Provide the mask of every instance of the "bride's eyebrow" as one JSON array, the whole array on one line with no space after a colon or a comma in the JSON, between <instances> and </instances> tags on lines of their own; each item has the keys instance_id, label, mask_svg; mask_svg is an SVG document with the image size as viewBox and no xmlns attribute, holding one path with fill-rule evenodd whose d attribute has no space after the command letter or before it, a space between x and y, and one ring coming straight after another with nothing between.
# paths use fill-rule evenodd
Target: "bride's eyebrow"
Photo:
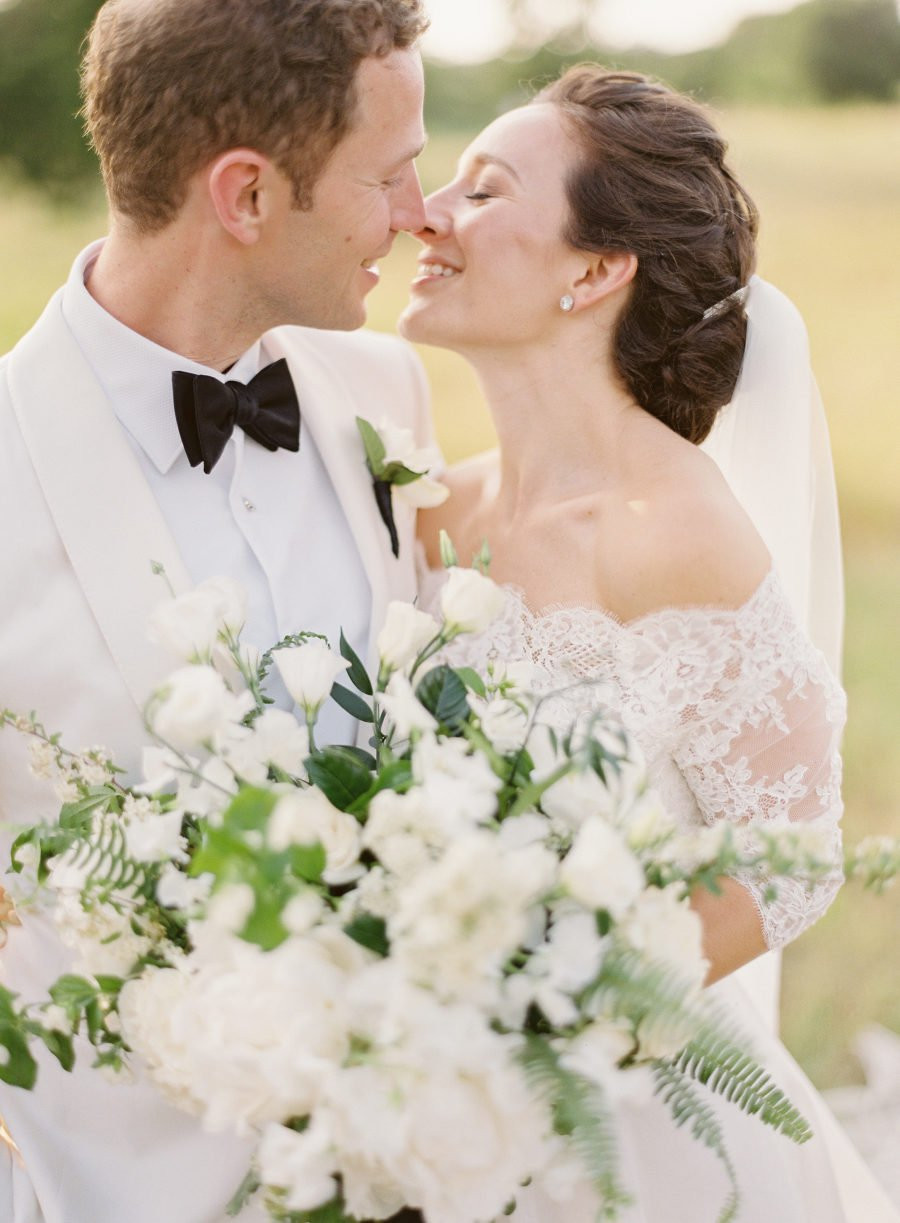
<instances>
[{"instance_id":1,"label":"bride's eyebrow","mask_svg":"<svg viewBox=\"0 0 900 1223\"><path fill-rule=\"evenodd\" d=\"M508 172L520 185L523 185L520 177L514 167L507 161L503 158L489 153L480 153L471 159L471 166L476 169L481 168L487 165L496 165Z\"/></svg>"}]
</instances>

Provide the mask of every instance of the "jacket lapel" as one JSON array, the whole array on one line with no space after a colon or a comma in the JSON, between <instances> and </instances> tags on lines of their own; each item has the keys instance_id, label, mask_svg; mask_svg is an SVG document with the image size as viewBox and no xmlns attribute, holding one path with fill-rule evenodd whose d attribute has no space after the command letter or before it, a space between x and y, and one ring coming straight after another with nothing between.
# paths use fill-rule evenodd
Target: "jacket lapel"
<instances>
[{"instance_id":1,"label":"jacket lapel","mask_svg":"<svg viewBox=\"0 0 900 1223\"><path fill-rule=\"evenodd\" d=\"M38 323L10 354L8 370L12 404L44 494L70 562L114 660L133 699L140 709L172 665L172 658L147 641L147 620L152 609L166 594L165 582L151 570L153 561L162 565L176 593L191 585L180 554L113 411L62 316L62 290L51 301Z\"/></svg>"},{"instance_id":2,"label":"jacket lapel","mask_svg":"<svg viewBox=\"0 0 900 1223\"><path fill-rule=\"evenodd\" d=\"M268 333L264 341L265 351L274 358L287 358L300 403L303 424L309 431L326 467L357 545L372 594L372 610L369 646L370 658L374 656L374 642L382 623L390 593L390 574L397 562L391 553L387 532L377 512L372 485L356 423L360 404L354 402L347 386L310 343L293 328L289 337L278 331Z\"/></svg>"}]
</instances>

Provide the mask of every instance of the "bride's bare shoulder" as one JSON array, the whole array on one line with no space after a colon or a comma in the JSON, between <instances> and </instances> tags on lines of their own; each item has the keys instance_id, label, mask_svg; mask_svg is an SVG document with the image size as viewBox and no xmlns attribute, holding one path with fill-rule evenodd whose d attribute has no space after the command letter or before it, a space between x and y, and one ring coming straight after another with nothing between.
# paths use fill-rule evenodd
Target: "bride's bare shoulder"
<instances>
[{"instance_id":1,"label":"bride's bare shoulder","mask_svg":"<svg viewBox=\"0 0 900 1223\"><path fill-rule=\"evenodd\" d=\"M773 564L768 549L712 459L692 446L656 481L643 513L635 516L631 539L636 559L631 571L630 615L640 615L663 607L741 607L754 593Z\"/></svg>"},{"instance_id":2,"label":"bride's bare shoulder","mask_svg":"<svg viewBox=\"0 0 900 1223\"><path fill-rule=\"evenodd\" d=\"M424 546L429 566L440 567L439 543L440 531L445 531L455 543L466 544L472 527L498 474L498 450L489 450L467 458L451 466L442 478L451 494L443 504L435 508L419 511L417 522L418 537Z\"/></svg>"}]
</instances>

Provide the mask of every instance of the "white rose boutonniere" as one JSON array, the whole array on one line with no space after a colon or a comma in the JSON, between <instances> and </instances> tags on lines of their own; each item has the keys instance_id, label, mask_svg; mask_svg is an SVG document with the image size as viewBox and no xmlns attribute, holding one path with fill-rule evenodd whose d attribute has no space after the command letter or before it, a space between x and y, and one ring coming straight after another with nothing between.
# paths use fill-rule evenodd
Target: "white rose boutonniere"
<instances>
[{"instance_id":1,"label":"white rose boutonniere","mask_svg":"<svg viewBox=\"0 0 900 1223\"><path fill-rule=\"evenodd\" d=\"M356 420L365 451L366 464L372 477L374 496L382 519L388 531L394 556L399 556L399 539L393 513L393 498L394 492L414 508L427 508L441 504L449 494L447 487L431 476L431 472L440 461L440 455L435 447L418 447L411 430L383 421L376 427L360 416Z\"/></svg>"}]
</instances>

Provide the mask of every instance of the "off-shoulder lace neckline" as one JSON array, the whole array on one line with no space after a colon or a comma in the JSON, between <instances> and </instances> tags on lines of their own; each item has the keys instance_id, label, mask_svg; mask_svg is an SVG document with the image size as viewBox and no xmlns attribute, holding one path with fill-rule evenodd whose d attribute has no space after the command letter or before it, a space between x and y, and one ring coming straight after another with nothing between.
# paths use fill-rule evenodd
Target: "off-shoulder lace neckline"
<instances>
[{"instance_id":1,"label":"off-shoulder lace neckline","mask_svg":"<svg viewBox=\"0 0 900 1223\"><path fill-rule=\"evenodd\" d=\"M610 610L598 604L559 601L548 604L539 610L531 607L522 588L514 583L502 583L503 588L515 601L522 616L533 624L540 624L574 614L602 622L623 633L636 632L650 624L678 618L699 616L714 622L719 621L730 625L753 613L759 604L763 603L771 590L778 587L779 580L775 570L772 566L745 602L736 607L718 605L684 604L657 608L624 621Z\"/></svg>"}]
</instances>

